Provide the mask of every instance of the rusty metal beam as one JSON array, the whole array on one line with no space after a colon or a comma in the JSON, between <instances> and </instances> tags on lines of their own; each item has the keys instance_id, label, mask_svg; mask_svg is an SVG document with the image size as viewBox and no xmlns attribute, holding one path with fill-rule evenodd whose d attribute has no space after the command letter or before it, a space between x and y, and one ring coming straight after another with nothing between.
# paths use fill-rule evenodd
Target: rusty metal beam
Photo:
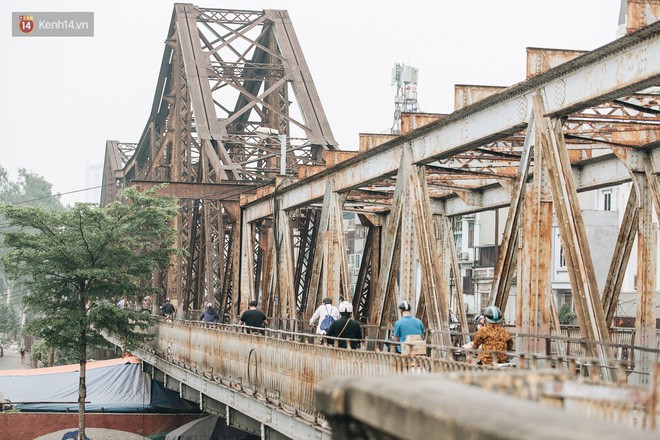
<instances>
[{"instance_id":1,"label":"rusty metal beam","mask_svg":"<svg viewBox=\"0 0 660 440\"><path fill-rule=\"evenodd\" d=\"M545 335L550 334L550 322L551 280L553 208L548 172L541 149L543 142L536 142L534 146L533 178L525 192L523 219L521 229L518 245L519 249L518 286L516 324L519 333ZM517 348L524 352L539 353L545 352L545 339L531 337L522 337Z\"/></svg>"},{"instance_id":2,"label":"rusty metal beam","mask_svg":"<svg viewBox=\"0 0 660 440\"><path fill-rule=\"evenodd\" d=\"M417 301L417 277L418 253L419 249L416 242L417 229L415 226L416 219L413 214L416 204L420 202L414 199L409 180L403 182L404 186L404 196L402 200L401 223L399 232L400 242L400 264L398 274L398 289L396 301L406 300L415 305ZM409 154L404 149L404 155L400 167L405 167L410 168L406 175L417 172L412 166L411 162L406 160ZM433 308L434 303L426 304L426 311L431 312L429 322L433 323L435 320L433 314L439 312ZM413 312L420 318L422 317L420 307L414 307Z\"/></svg>"},{"instance_id":3,"label":"rusty metal beam","mask_svg":"<svg viewBox=\"0 0 660 440\"><path fill-rule=\"evenodd\" d=\"M443 273L443 278L445 281L441 284L442 288L450 289L449 282L450 276L449 272L453 272L454 286L454 297L456 313L460 323L462 332L466 333L463 337L463 343L470 342L470 335L467 333L469 329L465 308L463 302L463 295L461 279L461 273L459 268L454 236L452 225L450 218L444 215L436 215L435 222L438 241L438 250L440 254L440 260Z\"/></svg>"},{"instance_id":4,"label":"rusty metal beam","mask_svg":"<svg viewBox=\"0 0 660 440\"><path fill-rule=\"evenodd\" d=\"M577 110L624 96L660 82L660 23L655 23L633 35L621 38L600 49L563 64L551 70L427 125L406 135L388 142L291 186L282 194L281 209L290 209L319 200L324 194L325 180L332 176L337 184L336 191L342 192L359 187L395 172L405 142L413 146L413 163L418 164L432 162L518 132L528 126L533 92L540 92L553 97L562 97L546 103L546 114L556 116L569 114ZM249 220L272 214L263 205L266 201L262 200L245 205ZM638 68L630 69L631 64Z\"/></svg>"},{"instance_id":5,"label":"rusty metal beam","mask_svg":"<svg viewBox=\"0 0 660 440\"><path fill-rule=\"evenodd\" d=\"M397 175L397 180L391 206L381 237L382 241L380 257L378 280L375 293L373 300L373 309L374 313L371 316L370 324L379 326L388 325L388 307L393 306L389 302L390 297L394 287L396 276L400 262L400 237L399 232L401 223L404 186L409 170L405 167L399 167L399 171ZM398 159L400 165L402 157Z\"/></svg>"},{"instance_id":6,"label":"rusty metal beam","mask_svg":"<svg viewBox=\"0 0 660 440\"><path fill-rule=\"evenodd\" d=\"M635 326L636 344L643 347L652 348L657 348L656 322L654 311L654 305L656 293L657 237L657 224L653 223L652 215L653 211L654 186L645 174L638 173L634 177L635 188L637 192L638 225L637 242L637 302ZM652 366L658 359L651 353L644 351L639 354L635 364L635 370L642 374L638 375L640 384L649 384L652 372Z\"/></svg>"},{"instance_id":7,"label":"rusty metal beam","mask_svg":"<svg viewBox=\"0 0 660 440\"><path fill-rule=\"evenodd\" d=\"M329 209L328 230L323 232L324 240L324 273L325 283L324 288L326 296L336 299L340 297L350 301L350 294L348 276L348 268L346 247L343 229L342 210L347 194L342 195L331 191L329 201Z\"/></svg>"},{"instance_id":8,"label":"rusty metal beam","mask_svg":"<svg viewBox=\"0 0 660 440\"><path fill-rule=\"evenodd\" d=\"M517 253L520 215L523 208L524 197L532 156L531 146L534 141L534 130L529 130L525 139L518 175L511 199L511 201L499 251L493 279L491 286L491 301L503 312L506 308ZM534 114L530 118L530 123L534 122Z\"/></svg>"},{"instance_id":9,"label":"rusty metal beam","mask_svg":"<svg viewBox=\"0 0 660 440\"><path fill-rule=\"evenodd\" d=\"M534 76L541 74L566 62L574 59L587 53L586 51L554 49L544 48L528 47L526 50L527 54L526 61L526 78L528 79Z\"/></svg>"},{"instance_id":10,"label":"rusty metal beam","mask_svg":"<svg viewBox=\"0 0 660 440\"><path fill-rule=\"evenodd\" d=\"M275 270L277 282L277 300L279 300L279 308L274 308L277 312L277 316L281 318L297 316L296 301L293 278L294 273L293 252L293 248L290 213L283 210L277 210L277 219L274 224L273 231L275 235L275 259L276 263Z\"/></svg>"},{"instance_id":11,"label":"rusty metal beam","mask_svg":"<svg viewBox=\"0 0 660 440\"><path fill-rule=\"evenodd\" d=\"M566 258L569 276L581 331L584 337L599 342L609 342L609 336L596 279L583 221L561 130L561 124L557 121L545 116L546 110L543 98L537 94L533 96L537 142L540 142L544 160L549 173L555 211ZM616 379L616 371L610 368L613 358L610 348L602 345L588 347L589 355L599 358L601 376L606 380Z\"/></svg>"},{"instance_id":12,"label":"rusty metal beam","mask_svg":"<svg viewBox=\"0 0 660 440\"><path fill-rule=\"evenodd\" d=\"M449 280L444 278L441 269L436 263L439 258L436 245L437 241L426 184L424 167L413 167L411 149L406 149L400 166L413 168L407 173L407 199L411 201L410 208L412 208L414 228L421 275L422 292L424 296L429 328L433 330L441 330L440 341L444 346L451 346L448 323L449 319L449 307L448 288ZM442 352L442 356L448 355L446 352ZM406 232L402 229L402 233Z\"/></svg>"},{"instance_id":13,"label":"rusty metal beam","mask_svg":"<svg viewBox=\"0 0 660 440\"><path fill-rule=\"evenodd\" d=\"M638 227L637 195L634 186L630 192L619 230L616 244L602 296L603 306L605 312L606 326L609 328L615 315L622 284L628 264Z\"/></svg>"},{"instance_id":14,"label":"rusty metal beam","mask_svg":"<svg viewBox=\"0 0 660 440\"><path fill-rule=\"evenodd\" d=\"M175 196L180 199L197 199L227 201L239 201L239 196L258 187L258 184L254 183L223 182L221 183L190 183L182 182L152 181L134 180L128 183L131 186L136 186L140 191L144 191L160 185L165 185L158 190L159 194Z\"/></svg>"},{"instance_id":15,"label":"rusty metal beam","mask_svg":"<svg viewBox=\"0 0 660 440\"><path fill-rule=\"evenodd\" d=\"M478 85L456 84L454 87L454 111L459 110L486 98L497 94L505 90L507 87L498 86Z\"/></svg>"},{"instance_id":16,"label":"rusty metal beam","mask_svg":"<svg viewBox=\"0 0 660 440\"><path fill-rule=\"evenodd\" d=\"M373 313L373 297L375 289L375 284L378 277L378 260L380 244L380 238L381 228L377 226L371 225L368 230L364 245L364 250L362 255L361 262L355 289L355 293L352 299L355 319L364 322L368 322L370 317Z\"/></svg>"},{"instance_id":17,"label":"rusty metal beam","mask_svg":"<svg viewBox=\"0 0 660 440\"><path fill-rule=\"evenodd\" d=\"M240 229L241 241L241 260L240 297L248 301L254 300L258 300L257 294L254 290L255 283L254 264L254 236L256 231L256 225L248 223L244 218Z\"/></svg>"},{"instance_id":18,"label":"rusty metal beam","mask_svg":"<svg viewBox=\"0 0 660 440\"><path fill-rule=\"evenodd\" d=\"M332 187L329 181L328 183L322 207L319 214L317 230L315 243L313 245L312 256L311 275L309 287L308 300L306 305L305 316L311 316L317 306L320 305L326 289L322 288L322 284L324 265L324 237L329 225L330 218Z\"/></svg>"}]
</instances>

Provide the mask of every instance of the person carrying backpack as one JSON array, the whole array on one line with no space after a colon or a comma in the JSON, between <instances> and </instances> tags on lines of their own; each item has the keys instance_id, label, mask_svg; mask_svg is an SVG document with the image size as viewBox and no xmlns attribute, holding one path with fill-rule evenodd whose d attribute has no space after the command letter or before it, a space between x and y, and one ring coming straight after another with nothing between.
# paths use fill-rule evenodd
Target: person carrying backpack
<instances>
[{"instance_id":1,"label":"person carrying backpack","mask_svg":"<svg viewBox=\"0 0 660 440\"><path fill-rule=\"evenodd\" d=\"M335 339L336 337L338 347L343 348L360 349L363 336L361 326L359 322L351 318L353 307L349 301L344 301L339 304L339 310L341 318L333 322L326 334L327 338L327 345L331 346L335 346Z\"/></svg>"},{"instance_id":2,"label":"person carrying backpack","mask_svg":"<svg viewBox=\"0 0 660 440\"><path fill-rule=\"evenodd\" d=\"M340 313L337 307L332 305L332 298L327 297L322 300L322 304L316 309L309 322L310 326L316 326L316 334L325 335L331 324L336 320L340 318Z\"/></svg>"}]
</instances>

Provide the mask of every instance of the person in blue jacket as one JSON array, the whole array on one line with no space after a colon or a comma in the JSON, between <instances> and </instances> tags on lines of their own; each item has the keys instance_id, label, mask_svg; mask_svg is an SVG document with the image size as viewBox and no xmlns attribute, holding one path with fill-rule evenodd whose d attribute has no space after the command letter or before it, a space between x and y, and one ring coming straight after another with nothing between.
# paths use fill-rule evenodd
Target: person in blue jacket
<instances>
[{"instance_id":1,"label":"person in blue jacket","mask_svg":"<svg viewBox=\"0 0 660 440\"><path fill-rule=\"evenodd\" d=\"M406 300L399 302L398 307L402 316L395 324L393 337L394 341L405 342L407 337L413 335L419 335L420 339L424 332L424 327L422 321L411 315L411 304ZM397 344L396 349L397 353L401 353L401 344Z\"/></svg>"}]
</instances>

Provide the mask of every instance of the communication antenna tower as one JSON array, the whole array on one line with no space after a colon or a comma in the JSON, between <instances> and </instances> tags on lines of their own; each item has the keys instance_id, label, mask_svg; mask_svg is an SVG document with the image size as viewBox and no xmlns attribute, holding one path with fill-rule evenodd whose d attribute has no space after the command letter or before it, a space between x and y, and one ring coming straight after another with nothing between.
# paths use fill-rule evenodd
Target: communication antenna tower
<instances>
[{"instance_id":1,"label":"communication antenna tower","mask_svg":"<svg viewBox=\"0 0 660 440\"><path fill-rule=\"evenodd\" d=\"M391 85L396 87L395 104L394 120L391 132L394 134L401 134L401 116L402 112L417 112L418 108L417 93L418 69L401 63L395 63L392 72Z\"/></svg>"}]
</instances>

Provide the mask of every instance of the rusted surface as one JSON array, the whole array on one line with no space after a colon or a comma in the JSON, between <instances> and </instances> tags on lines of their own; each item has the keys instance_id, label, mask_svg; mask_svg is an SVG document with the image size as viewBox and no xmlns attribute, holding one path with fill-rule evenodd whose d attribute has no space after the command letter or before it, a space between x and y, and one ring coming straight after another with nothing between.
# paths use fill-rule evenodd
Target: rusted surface
<instances>
[{"instance_id":1,"label":"rusted surface","mask_svg":"<svg viewBox=\"0 0 660 440\"><path fill-rule=\"evenodd\" d=\"M605 312L606 326L610 327L615 314L621 289L631 253L638 226L637 194L634 188L632 188L629 195L627 204L622 218L618 236L609 270L607 279L603 291L603 307Z\"/></svg>"},{"instance_id":2,"label":"rusted surface","mask_svg":"<svg viewBox=\"0 0 660 440\"><path fill-rule=\"evenodd\" d=\"M402 112L401 117L401 133L402 135L428 124L429 123L442 118L447 115L444 114L416 112L412 113L406 112Z\"/></svg>"},{"instance_id":3,"label":"rusted surface","mask_svg":"<svg viewBox=\"0 0 660 440\"><path fill-rule=\"evenodd\" d=\"M163 321L156 326L156 339L151 344L145 362L154 355L187 369L191 373L268 401L279 406L283 405L306 414L316 414L314 390L322 381L339 376L370 377L401 373L420 375L439 372L449 373L451 379L522 399L528 399L564 408L590 418L648 430L657 414L657 387L660 370L656 367L655 377L650 380L654 387L599 383L594 376L577 375L579 364L583 369L591 362L580 352L571 357L534 356L527 354L526 361L519 361L519 365L525 369L495 369L452 360L426 357L411 357L388 353L360 350L337 349L312 343L296 342L303 340L305 335L267 330L267 336L244 334L239 326L207 324L181 321L167 323ZM543 369L542 365L555 367L551 370Z\"/></svg>"},{"instance_id":4,"label":"rusted surface","mask_svg":"<svg viewBox=\"0 0 660 440\"><path fill-rule=\"evenodd\" d=\"M362 152L367 151L377 146L378 146L398 137L398 135L388 134L381 134L363 133L359 133L359 151Z\"/></svg>"},{"instance_id":5,"label":"rusted surface","mask_svg":"<svg viewBox=\"0 0 660 440\"><path fill-rule=\"evenodd\" d=\"M485 98L499 93L506 89L506 87L481 85L454 85L454 111L459 110Z\"/></svg>"},{"instance_id":6,"label":"rusted surface","mask_svg":"<svg viewBox=\"0 0 660 440\"><path fill-rule=\"evenodd\" d=\"M545 72L564 63L587 53L586 51L551 49L527 47L526 72L526 77L527 79Z\"/></svg>"},{"instance_id":7,"label":"rusted surface","mask_svg":"<svg viewBox=\"0 0 660 440\"><path fill-rule=\"evenodd\" d=\"M280 305L274 309L277 313L278 317L283 318L291 316L296 316L296 298L293 277L295 272L293 264L293 248L290 213L282 210L278 212L276 221L274 224L275 241L274 245L276 266L275 267L275 275L278 281L276 292L276 298Z\"/></svg>"},{"instance_id":8,"label":"rusted surface","mask_svg":"<svg viewBox=\"0 0 660 440\"><path fill-rule=\"evenodd\" d=\"M508 300L509 292L518 250L519 226L521 222L527 178L530 168L532 153L532 145L534 141L534 130L528 130L523 148L519 171L511 197L511 202L500 247L491 288L491 298L493 302L500 310L505 311ZM532 115L530 122L535 121Z\"/></svg>"},{"instance_id":9,"label":"rusted surface","mask_svg":"<svg viewBox=\"0 0 660 440\"><path fill-rule=\"evenodd\" d=\"M420 374L443 371L481 370L485 367L452 361L424 357L414 359L391 353L381 353L333 348L317 344L305 344L288 339L288 335L278 338L278 333L269 333L273 338L237 332L235 326L207 325L196 322L178 322L172 323L159 323L156 338L149 349L171 362L184 366L193 372L235 387L248 387L263 396L277 396L278 403L285 404L299 411L315 414L314 388L324 380L340 375L373 376L414 371ZM254 371L255 367L258 372L256 376L248 375L248 369Z\"/></svg>"},{"instance_id":10,"label":"rusted surface","mask_svg":"<svg viewBox=\"0 0 660 440\"><path fill-rule=\"evenodd\" d=\"M653 223L652 217L653 209L653 196L651 192L650 183L645 174L636 174L634 182L637 195L638 222L637 241L637 303L635 327L636 337L636 344L645 347L655 347L656 342L654 304L656 288L657 225ZM652 374L652 363L658 361L649 353L643 352L635 368L646 375L639 377L648 378L648 374ZM652 180L657 177L651 176Z\"/></svg>"},{"instance_id":11,"label":"rusted surface","mask_svg":"<svg viewBox=\"0 0 660 440\"><path fill-rule=\"evenodd\" d=\"M627 0L626 32L631 33L651 24L660 18L660 1L656 0Z\"/></svg>"},{"instance_id":12,"label":"rusted surface","mask_svg":"<svg viewBox=\"0 0 660 440\"><path fill-rule=\"evenodd\" d=\"M549 294L551 289L550 276L551 272L552 250L553 207L549 184L549 177L543 161L540 142L536 142L534 150L534 158L533 179L525 193L522 234L526 238L519 243L521 264L519 268L516 323L519 332L529 334L549 334L550 315L549 310L549 301L553 300ZM543 352L545 348L542 339L524 337L520 342L522 351L534 353Z\"/></svg>"},{"instance_id":13,"label":"rusted surface","mask_svg":"<svg viewBox=\"0 0 660 440\"><path fill-rule=\"evenodd\" d=\"M356 156L359 152L351 151L333 151L327 150L322 153L323 160L324 159L326 166L332 166L339 163Z\"/></svg>"},{"instance_id":14,"label":"rusted surface","mask_svg":"<svg viewBox=\"0 0 660 440\"><path fill-rule=\"evenodd\" d=\"M640 147L660 140L660 130L656 129L645 129L642 127L636 126L638 127L629 127L629 129L625 131L616 131L612 133L612 143L619 144L626 146L635 146Z\"/></svg>"},{"instance_id":15,"label":"rusted surface","mask_svg":"<svg viewBox=\"0 0 660 440\"><path fill-rule=\"evenodd\" d=\"M535 95L533 99L534 103L535 123L538 131L537 140L542 146L543 158L549 171L550 181L557 220L565 255L579 322L584 336L594 341L608 341L609 333L605 325L605 319L589 248L587 243L585 229L565 148L560 124L543 116L544 102L540 95ZM609 380L616 376L610 369L602 367L608 365L613 357L608 347L598 346L594 352L589 354L600 359L602 378Z\"/></svg>"},{"instance_id":16,"label":"rusted surface","mask_svg":"<svg viewBox=\"0 0 660 440\"><path fill-rule=\"evenodd\" d=\"M318 173L326 169L326 166L316 165L301 165L298 170L298 179L304 179L308 177ZM252 200L246 200L245 204L249 203L249 201L257 200L257 196Z\"/></svg>"}]
</instances>

